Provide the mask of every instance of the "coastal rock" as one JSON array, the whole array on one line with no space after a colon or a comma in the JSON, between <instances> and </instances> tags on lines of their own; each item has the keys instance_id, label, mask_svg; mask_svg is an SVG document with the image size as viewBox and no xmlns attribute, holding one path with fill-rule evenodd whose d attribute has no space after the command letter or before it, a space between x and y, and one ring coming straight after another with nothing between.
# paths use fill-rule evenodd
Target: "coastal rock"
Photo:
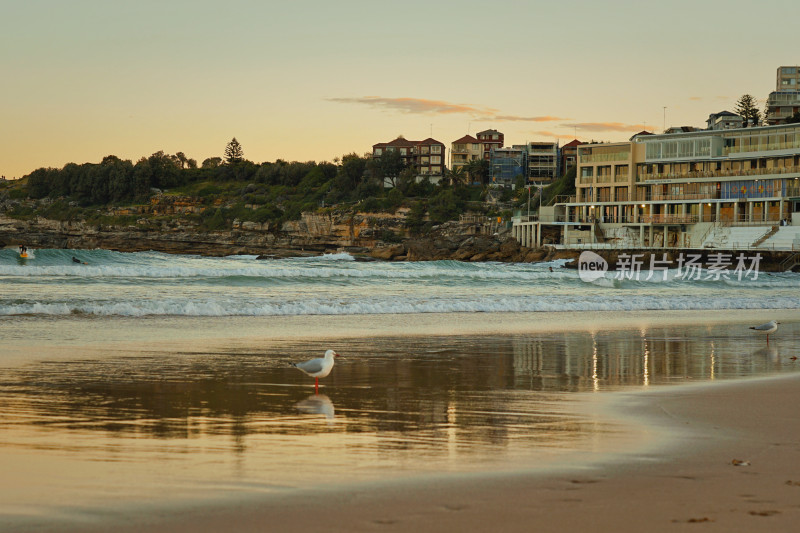
<instances>
[{"instance_id":1,"label":"coastal rock","mask_svg":"<svg viewBox=\"0 0 800 533\"><path fill-rule=\"evenodd\" d=\"M402 244L395 244L393 245L378 246L372 249L369 253L370 256L376 259L387 260L395 260L401 256L405 256L406 252L406 247Z\"/></svg>"}]
</instances>

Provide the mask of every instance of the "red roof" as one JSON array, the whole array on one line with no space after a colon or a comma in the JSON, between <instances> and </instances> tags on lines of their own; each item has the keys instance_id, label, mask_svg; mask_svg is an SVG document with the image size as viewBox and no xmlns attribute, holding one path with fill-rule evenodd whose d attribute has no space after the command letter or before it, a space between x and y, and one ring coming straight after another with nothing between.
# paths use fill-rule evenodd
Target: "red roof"
<instances>
[{"instance_id":1,"label":"red roof","mask_svg":"<svg viewBox=\"0 0 800 533\"><path fill-rule=\"evenodd\" d=\"M562 149L565 148L575 147L580 145L585 144L585 143L576 139L575 139L562 146Z\"/></svg>"},{"instance_id":2,"label":"red roof","mask_svg":"<svg viewBox=\"0 0 800 533\"><path fill-rule=\"evenodd\" d=\"M465 135L465 136L455 141L452 142L455 143L460 143L458 144L465 143L478 143L479 141L475 138L469 135Z\"/></svg>"},{"instance_id":3,"label":"red roof","mask_svg":"<svg viewBox=\"0 0 800 533\"><path fill-rule=\"evenodd\" d=\"M415 144L418 145L432 145L436 144L444 146L444 144L439 141L432 138L428 138L422 141L416 141Z\"/></svg>"}]
</instances>

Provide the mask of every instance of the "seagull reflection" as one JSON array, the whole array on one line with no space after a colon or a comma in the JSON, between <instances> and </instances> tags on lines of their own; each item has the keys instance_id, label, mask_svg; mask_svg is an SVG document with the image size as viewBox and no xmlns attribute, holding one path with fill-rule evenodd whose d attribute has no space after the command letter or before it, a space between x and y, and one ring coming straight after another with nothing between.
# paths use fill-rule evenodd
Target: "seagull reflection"
<instances>
[{"instance_id":1,"label":"seagull reflection","mask_svg":"<svg viewBox=\"0 0 800 533\"><path fill-rule=\"evenodd\" d=\"M765 361L773 362L777 362L779 359L779 353L776 347L768 346L753 352L753 356L761 359Z\"/></svg>"},{"instance_id":2,"label":"seagull reflection","mask_svg":"<svg viewBox=\"0 0 800 533\"><path fill-rule=\"evenodd\" d=\"M300 401L295 404L295 407L299 412L307 414L320 414L324 415L326 419L330 420L334 419L334 405L328 396L323 394L314 394L305 399Z\"/></svg>"}]
</instances>

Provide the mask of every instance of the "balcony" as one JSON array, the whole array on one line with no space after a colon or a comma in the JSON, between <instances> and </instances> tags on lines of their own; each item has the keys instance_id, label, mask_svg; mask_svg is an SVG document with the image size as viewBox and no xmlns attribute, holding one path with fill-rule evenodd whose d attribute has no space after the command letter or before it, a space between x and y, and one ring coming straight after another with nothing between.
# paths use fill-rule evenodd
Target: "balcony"
<instances>
[{"instance_id":1,"label":"balcony","mask_svg":"<svg viewBox=\"0 0 800 533\"><path fill-rule=\"evenodd\" d=\"M697 179L748 176L778 175L783 174L800 173L800 166L792 166L788 167L780 167L738 170L700 171L696 171L684 173L662 173L640 174L637 177L637 182L653 180L678 179Z\"/></svg>"},{"instance_id":2,"label":"balcony","mask_svg":"<svg viewBox=\"0 0 800 533\"><path fill-rule=\"evenodd\" d=\"M597 154L579 155L580 163L608 162L611 161L627 161L630 157L630 151L624 151L626 152L621 152L602 154Z\"/></svg>"},{"instance_id":3,"label":"balcony","mask_svg":"<svg viewBox=\"0 0 800 533\"><path fill-rule=\"evenodd\" d=\"M652 215L643 215L639 217L643 223L660 224L692 224L699 221L697 215L681 214L654 214Z\"/></svg>"},{"instance_id":4,"label":"balcony","mask_svg":"<svg viewBox=\"0 0 800 533\"><path fill-rule=\"evenodd\" d=\"M800 148L800 140L797 139L793 141L759 144L759 147L741 147L743 146L725 147L723 150L724 155L727 155L741 153L758 152L797 149Z\"/></svg>"}]
</instances>

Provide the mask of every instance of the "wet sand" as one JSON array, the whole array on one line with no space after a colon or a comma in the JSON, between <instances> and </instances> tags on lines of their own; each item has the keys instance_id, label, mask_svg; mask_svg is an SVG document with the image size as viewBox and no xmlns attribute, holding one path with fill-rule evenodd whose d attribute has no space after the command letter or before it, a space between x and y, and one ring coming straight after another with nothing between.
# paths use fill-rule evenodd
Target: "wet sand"
<instances>
[{"instance_id":1,"label":"wet sand","mask_svg":"<svg viewBox=\"0 0 800 533\"><path fill-rule=\"evenodd\" d=\"M642 421L653 432L679 434L674 442L658 449L628 454L624 462L585 466L555 475L488 475L351 487L346 490L313 491L257 502L242 502L228 506L184 509L169 516L144 516L118 531L196 532L215 531L413 531L417 533L447 531L608 531L621 532L702 531L739 532L796 530L800 512L800 422L797 416L800 376L788 376L708 385L684 386L641 393L618 393L609 407ZM750 465L734 466L733 459L748 461Z\"/></svg>"},{"instance_id":2,"label":"wet sand","mask_svg":"<svg viewBox=\"0 0 800 533\"><path fill-rule=\"evenodd\" d=\"M598 447L589 446L553 464L552 469L531 469L528 463L514 473L515 454L507 455L512 464L480 472L454 464L449 471L362 481L344 472L342 482L268 493L215 486L220 480L210 480L211 496L147 506L113 506L99 512L70 509L76 520L49 519L32 527L23 523L13 531L240 531L414 531L568 531L583 528L594 531L673 531L699 527L713 531L791 530L800 513L800 424L795 416L800 380L797 375L597 394L579 391L570 403L595 421L615 420L619 427L634 428L634 438L615 440L625 449L608 451L608 438L601 429ZM218 346L250 346L262 340L278 345L288 339L317 344L322 340L394 333L402 337L414 333L419 342L436 335L569 331L586 333L663 326L731 325L733 343L742 345L746 361L787 364L795 345L787 327L773 341L781 351L761 353L763 339L751 336L745 326L765 317L798 322L798 311L757 311L616 313L607 317L577 313L460 316L454 321L452 315L373 317L367 322L326 317L296 317L291 320L177 320L185 326L176 333L170 321L122 320L95 338L90 327L65 338L63 332L73 330L71 318L47 324L51 341L34 340L37 322L17 322L16 335L3 337L16 350L3 354L1 364L12 369L32 356L43 359L43 369L57 365L88 372L77 390L84 390L95 375L84 361L76 367L70 358L95 360L117 372L120 359L104 360L111 344L116 351L183 348L182 357ZM361 386L357 373L350 378L343 367L331 378L331 393ZM680 327L664 337L666 345L686 346ZM34 373L28 382L45 383L55 371ZM621 334L638 351L639 331ZM151 367L132 364L123 368L134 376ZM58 459L52 465L42 462L40 476L59 467ZM191 344L186 342L186 323L198 334ZM591 385L593 370L588 359L583 377ZM195 373L185 381L193 386L206 378ZM108 400L109 394L92 386L88 391ZM733 458L751 462L748 466L732 466ZM585 356L591 345L581 344L575 348ZM608 350L626 350L625 345L610 343ZM347 405L346 397L333 398L338 407ZM509 380L519 370L508 363ZM117 481L135 484L140 480L134 477ZM138 491L146 493L149 486L144 482ZM419 388L418 376L411 381Z\"/></svg>"}]
</instances>

